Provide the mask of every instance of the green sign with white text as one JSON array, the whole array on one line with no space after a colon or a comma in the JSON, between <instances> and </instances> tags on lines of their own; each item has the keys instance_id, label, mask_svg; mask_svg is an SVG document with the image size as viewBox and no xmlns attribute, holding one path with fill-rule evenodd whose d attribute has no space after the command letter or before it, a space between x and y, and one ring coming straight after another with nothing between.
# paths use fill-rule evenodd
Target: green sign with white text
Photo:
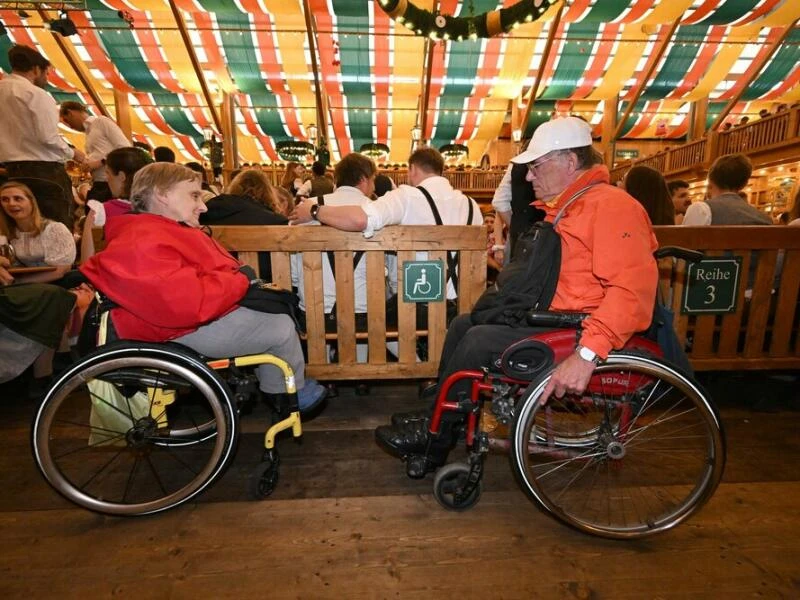
<instances>
[{"instance_id":1,"label":"green sign with white text","mask_svg":"<svg viewBox=\"0 0 800 600\"><path fill-rule=\"evenodd\" d=\"M735 312L741 267L741 257L733 258L705 259L696 263L689 263L686 283L681 311L684 314L723 314Z\"/></svg>"},{"instance_id":2,"label":"green sign with white text","mask_svg":"<svg viewBox=\"0 0 800 600\"><path fill-rule=\"evenodd\" d=\"M445 299L444 288L444 268L441 260L433 260L429 261L404 261L403 266L403 302L441 302Z\"/></svg>"}]
</instances>

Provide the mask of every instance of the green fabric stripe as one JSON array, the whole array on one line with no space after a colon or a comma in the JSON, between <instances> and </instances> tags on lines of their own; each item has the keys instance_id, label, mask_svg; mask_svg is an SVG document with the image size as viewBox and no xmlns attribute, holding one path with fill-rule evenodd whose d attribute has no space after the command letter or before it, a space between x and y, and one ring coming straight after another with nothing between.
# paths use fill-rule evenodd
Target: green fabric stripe
<instances>
[{"instance_id":1,"label":"green fabric stripe","mask_svg":"<svg viewBox=\"0 0 800 600\"><path fill-rule=\"evenodd\" d=\"M582 21L584 23L594 22L603 23L607 23L619 17L635 0L603 0L597 2Z\"/></svg>"},{"instance_id":2,"label":"green fabric stripe","mask_svg":"<svg viewBox=\"0 0 800 600\"><path fill-rule=\"evenodd\" d=\"M240 35L237 30L250 31L251 25L247 15L238 10L230 10L235 4L227 0L198 0L205 10L215 12L218 26L225 31L220 32L227 66L237 88L242 92L249 95L253 106L256 107L255 115L259 125L265 134L277 141L293 139L283 124L277 109L278 105L275 97L259 70L259 61L253 45L252 36L248 34ZM274 110L264 110L270 107Z\"/></svg>"},{"instance_id":3,"label":"green fabric stripe","mask_svg":"<svg viewBox=\"0 0 800 600\"><path fill-rule=\"evenodd\" d=\"M281 119L280 112L274 95L264 90L260 92L250 94L250 99L255 110L256 119L260 127L265 134L276 141L284 141L293 139L286 130Z\"/></svg>"},{"instance_id":4,"label":"green fabric stripe","mask_svg":"<svg viewBox=\"0 0 800 600\"><path fill-rule=\"evenodd\" d=\"M707 109L707 114L706 119L705 130L708 131L711 127L717 118L720 113L725 107L728 103L723 101L724 102L709 102Z\"/></svg>"},{"instance_id":5,"label":"green fabric stripe","mask_svg":"<svg viewBox=\"0 0 800 600\"><path fill-rule=\"evenodd\" d=\"M621 132L618 139L626 137L636 125L638 120L633 113L638 113L644 110L646 102L643 98L640 98L635 105L633 110ZM629 103L624 101L620 103L618 115L621 119L627 109Z\"/></svg>"},{"instance_id":6,"label":"green fabric stripe","mask_svg":"<svg viewBox=\"0 0 800 600\"><path fill-rule=\"evenodd\" d=\"M3 35L5 36L0 37L0 68L2 68L5 73L10 74L11 72L11 67L8 58L8 51L13 45L8 35Z\"/></svg>"},{"instance_id":7,"label":"green fabric stripe","mask_svg":"<svg viewBox=\"0 0 800 600\"><path fill-rule=\"evenodd\" d=\"M727 0L724 4L718 7L707 17L699 22L704 25L722 25L729 24L738 20L751 12L757 5L761 3L761 0Z\"/></svg>"},{"instance_id":8,"label":"green fabric stripe","mask_svg":"<svg viewBox=\"0 0 800 600\"><path fill-rule=\"evenodd\" d=\"M472 94L481 52L481 40L474 41L468 40L452 44L449 49L450 54L445 72L444 84L440 93L434 131L435 136L430 144L436 147L453 142L458 134L465 101ZM429 107L433 108L438 105L432 97ZM444 114L449 110L451 114Z\"/></svg>"},{"instance_id":9,"label":"green fabric stripe","mask_svg":"<svg viewBox=\"0 0 800 600\"><path fill-rule=\"evenodd\" d=\"M531 111L527 125L524 129L523 139L528 139L532 136L535 129L541 124L550 120L551 113L555 108L555 102L551 101L540 101L542 100L536 102Z\"/></svg>"},{"instance_id":10,"label":"green fabric stripe","mask_svg":"<svg viewBox=\"0 0 800 600\"><path fill-rule=\"evenodd\" d=\"M781 83L796 67L800 61L800 32L796 29L789 34L778 50L770 63L755 80L746 89L741 99L745 101L756 99L772 90L775 86Z\"/></svg>"},{"instance_id":11,"label":"green fabric stripe","mask_svg":"<svg viewBox=\"0 0 800 600\"><path fill-rule=\"evenodd\" d=\"M567 33L567 40L563 45L556 69L551 82L540 97L544 99L559 99L568 98L576 90L579 80L584 74L592 54L592 43L585 40L593 40L597 37L600 27L600 23L591 23L581 22L569 26Z\"/></svg>"},{"instance_id":12,"label":"green fabric stripe","mask_svg":"<svg viewBox=\"0 0 800 600\"><path fill-rule=\"evenodd\" d=\"M470 97L473 92L479 64L482 44L480 40L465 40L460 42L448 42L449 58L446 65L444 82L438 104L439 111L436 113L433 131L435 135L430 144L435 147L453 142L458 134L466 98ZM474 0L474 14L480 14L498 8L498 0ZM454 16L464 17L469 16L468 2L460 4L460 9ZM432 98L430 106L432 108L436 106ZM444 114L449 110L451 114Z\"/></svg>"},{"instance_id":13,"label":"green fabric stripe","mask_svg":"<svg viewBox=\"0 0 800 600\"><path fill-rule=\"evenodd\" d=\"M152 94L154 104L159 110L167 124L177 133L192 138L195 143L198 147L202 144L203 140L202 132L195 127L182 108L179 99L175 94L167 93Z\"/></svg>"},{"instance_id":14,"label":"green fabric stripe","mask_svg":"<svg viewBox=\"0 0 800 600\"><path fill-rule=\"evenodd\" d=\"M342 90L348 106L347 117L349 132L354 151L362 145L375 142L373 133L372 88L370 81L371 68L370 64L369 33L370 22L366 19L367 9L362 3L349 0L332 0L331 4L336 18L337 28L348 33L338 35L340 66L339 66L342 78Z\"/></svg>"},{"instance_id":15,"label":"green fabric stripe","mask_svg":"<svg viewBox=\"0 0 800 600\"><path fill-rule=\"evenodd\" d=\"M651 84L647 86L641 97L647 100L662 99L678 87L689 70L701 49L701 44L706 38L710 28L703 26L685 26L677 28L673 44L670 49L663 64L660 68L657 75Z\"/></svg>"},{"instance_id":16,"label":"green fabric stripe","mask_svg":"<svg viewBox=\"0 0 800 600\"><path fill-rule=\"evenodd\" d=\"M156 93L166 91L163 87L155 78L140 54L138 43L134 37L132 32L118 16L116 10L110 10L98 0L87 0L87 7L90 11L91 17L98 28L97 32L109 57L125 80L135 89L140 92Z\"/></svg>"}]
</instances>

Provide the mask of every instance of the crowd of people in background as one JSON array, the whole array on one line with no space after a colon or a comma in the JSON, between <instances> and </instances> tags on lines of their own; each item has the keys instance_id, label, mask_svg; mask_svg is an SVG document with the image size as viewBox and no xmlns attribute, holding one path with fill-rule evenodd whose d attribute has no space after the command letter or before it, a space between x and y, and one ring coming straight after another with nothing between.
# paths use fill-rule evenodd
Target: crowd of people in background
<instances>
[{"instance_id":1,"label":"crowd of people in background","mask_svg":"<svg viewBox=\"0 0 800 600\"><path fill-rule=\"evenodd\" d=\"M185 234L175 223L187 224L194 230L207 225L282 225L312 221L369 235L388 224L483 224L487 230L488 281L490 285L513 257L518 236L545 215L546 208L536 201L528 164L510 164L489 206L483 209L454 187L444 175L448 168L438 151L426 147L411 154L407 169L408 185L397 186L389 176L379 173L374 161L357 153L343 157L332 172L322 160L308 166L290 161L276 184L260 165L247 165L229 174L230 183L224 189L218 176L195 161L178 166L174 150L130 141L111 118L92 115L86 106L70 100L58 106L44 88L50 63L31 47L15 45L8 51L12 74L0 81L0 100L6 109L0 113L0 156L8 181L0 186L0 280L5 286L12 283L61 284L76 298L72 312L85 310L86 282L73 285L64 278L80 258L92 284L108 285L108 268L100 268L114 256L128 268L127 248L98 259L93 240L93 229L102 227L108 240L141 236L138 225L146 221L170 238L208 244L198 231ZM709 170L706 198L692 203L690 184L682 180L668 180L651 166L633 166L618 185L642 205L652 226L768 225L773 218L748 203L744 189L752 174L752 163L743 153L719 157ZM207 351L202 323L213 320L251 330L252 317L233 309L236 319L227 315L238 299L226 297L212 314L183 321L176 334L167 323L147 324L148 331L159 330L158 340L186 339ZM335 276L330 264L326 266L325 313L335 315ZM246 284L235 257L222 250L226 258L220 268L236 281L236 290ZM66 144L58 130L58 120L84 137L84 151ZM800 192L789 209L777 222L800 227ZM296 340L284 339L278 344L302 374L302 359L297 357ZM268 252L258 253L261 278L272 279ZM364 285L356 295L356 312L365 315ZM67 173L68 162L84 175L74 186ZM302 267L295 264L296 283L303 307ZM45 384L52 365L37 370L37 378ZM306 403L316 403L319 393L312 383ZM67 324L62 340L75 336L75 323ZM255 344L261 349L272 346L265 333ZM31 269L11 276L7 269L14 266ZM359 360L366 360L366 345L358 344ZM365 277L364 264L356 265L356 279ZM130 212L149 213L149 218L130 218ZM599 164L603 160L594 153L586 164ZM455 289L450 280L447 298L454 299ZM223 345L224 351L239 351L239 346ZM187 246L181 249L188 257L193 251ZM266 383L262 389L269 393L274 386ZM143 272L137 286L150 276Z\"/></svg>"}]
</instances>

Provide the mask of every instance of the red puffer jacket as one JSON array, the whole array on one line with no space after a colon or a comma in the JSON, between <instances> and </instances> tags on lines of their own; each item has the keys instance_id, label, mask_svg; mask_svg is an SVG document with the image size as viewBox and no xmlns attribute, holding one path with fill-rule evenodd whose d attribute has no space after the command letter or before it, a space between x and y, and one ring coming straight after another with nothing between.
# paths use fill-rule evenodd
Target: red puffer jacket
<instances>
[{"instance_id":1,"label":"red puffer jacket","mask_svg":"<svg viewBox=\"0 0 800 600\"><path fill-rule=\"evenodd\" d=\"M202 325L221 317L237 307L237 303L245 294L249 284L248 278L238 271L240 264L224 248L202 231L161 216L148 214L128 214L117 217L108 224L106 234L108 242L105 249L85 262L80 268L93 285L119 306L110 312L116 330L121 338L146 341L167 341L192 332Z\"/></svg>"}]
</instances>

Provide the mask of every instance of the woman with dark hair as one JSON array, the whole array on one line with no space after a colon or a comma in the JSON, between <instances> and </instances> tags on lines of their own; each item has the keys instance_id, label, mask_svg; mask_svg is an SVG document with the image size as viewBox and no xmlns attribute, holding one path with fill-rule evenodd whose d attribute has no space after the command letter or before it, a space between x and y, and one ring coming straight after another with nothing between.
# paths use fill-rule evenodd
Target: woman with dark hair
<instances>
[{"instance_id":1,"label":"woman with dark hair","mask_svg":"<svg viewBox=\"0 0 800 600\"><path fill-rule=\"evenodd\" d=\"M107 179L113 198L103 203L91 200L87 204L89 212L85 221L81 243L81 260L85 260L95 253L92 231L94 227L105 226L108 221L131 210L129 198L134 175L143 167L153 162L153 158L139 147L127 147L113 150L105 157L105 167Z\"/></svg>"},{"instance_id":2,"label":"woman with dark hair","mask_svg":"<svg viewBox=\"0 0 800 600\"><path fill-rule=\"evenodd\" d=\"M663 175L656 170L642 165L638 165L631 168L625 177L623 186L625 191L641 203L645 209L653 225L675 225L675 211L667 185Z\"/></svg>"}]
</instances>

